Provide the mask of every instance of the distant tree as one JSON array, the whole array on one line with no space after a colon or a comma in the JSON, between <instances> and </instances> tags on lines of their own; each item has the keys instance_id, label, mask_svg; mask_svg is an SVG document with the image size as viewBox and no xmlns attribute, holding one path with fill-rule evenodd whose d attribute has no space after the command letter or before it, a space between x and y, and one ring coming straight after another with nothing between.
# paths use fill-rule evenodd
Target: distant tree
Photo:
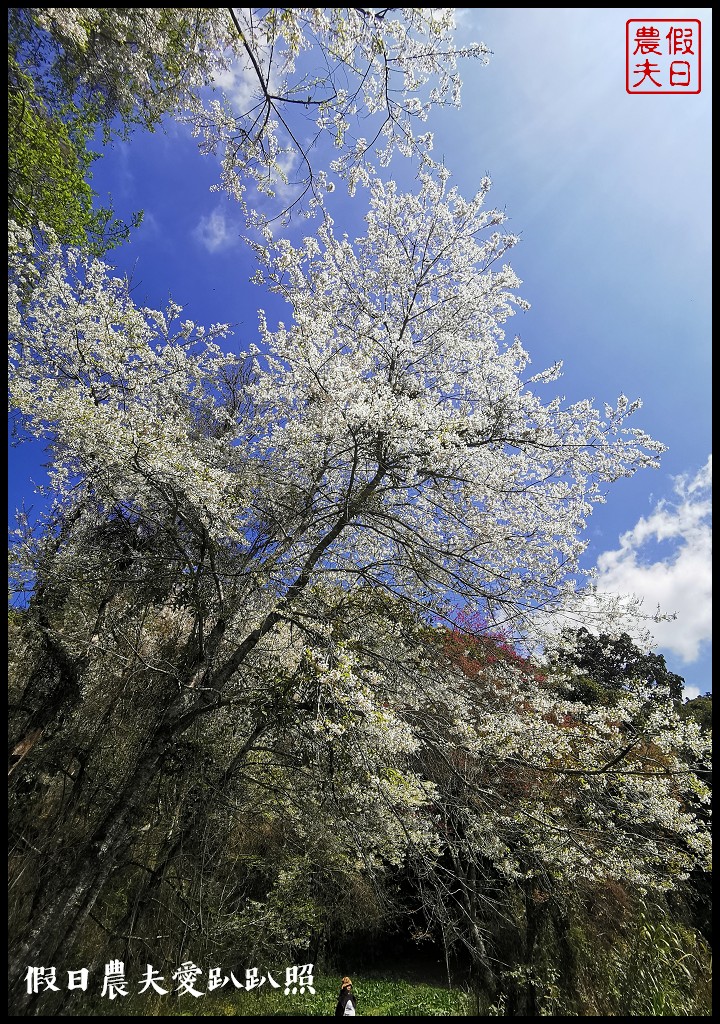
<instances>
[{"instance_id":1,"label":"distant tree","mask_svg":"<svg viewBox=\"0 0 720 1024\"><path fill-rule=\"evenodd\" d=\"M709 692L701 696L687 700L679 707L679 712L683 718L691 718L697 722L704 731L712 731L712 694Z\"/></svg>"},{"instance_id":2,"label":"distant tree","mask_svg":"<svg viewBox=\"0 0 720 1024\"><path fill-rule=\"evenodd\" d=\"M553 651L553 658L556 666L573 670L567 681L572 698L590 703L612 703L632 679L650 688L667 688L671 698L675 700L682 698L684 679L667 668L664 656L641 650L627 633L612 635L605 633L595 634L583 626L576 630L565 629Z\"/></svg>"}]
</instances>

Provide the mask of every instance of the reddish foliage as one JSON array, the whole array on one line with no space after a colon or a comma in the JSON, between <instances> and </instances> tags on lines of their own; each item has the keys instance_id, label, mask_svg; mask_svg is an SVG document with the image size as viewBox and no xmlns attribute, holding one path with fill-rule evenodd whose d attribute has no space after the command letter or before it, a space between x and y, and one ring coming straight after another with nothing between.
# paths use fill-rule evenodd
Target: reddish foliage
<instances>
[{"instance_id":1,"label":"reddish foliage","mask_svg":"<svg viewBox=\"0 0 720 1024\"><path fill-rule=\"evenodd\" d=\"M478 613L462 611L457 615L453 629L445 636L444 651L451 661L469 678L477 678L485 668L502 662L512 665L540 683L545 677L534 668L527 659L516 651L507 633L503 630L490 628L486 620Z\"/></svg>"}]
</instances>

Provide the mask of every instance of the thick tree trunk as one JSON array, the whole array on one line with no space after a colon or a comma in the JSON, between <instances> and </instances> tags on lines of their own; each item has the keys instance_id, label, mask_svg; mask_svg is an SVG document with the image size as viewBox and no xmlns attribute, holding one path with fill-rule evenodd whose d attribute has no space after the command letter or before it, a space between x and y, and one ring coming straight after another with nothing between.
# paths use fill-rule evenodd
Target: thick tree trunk
<instances>
[{"instance_id":1,"label":"thick tree trunk","mask_svg":"<svg viewBox=\"0 0 720 1024\"><path fill-rule=\"evenodd\" d=\"M86 844L84 855L69 868L67 883L56 888L52 899L46 901L41 911L33 920L26 936L13 952L10 963L10 1013L22 1016L32 1001L24 988L27 966L52 965L58 950L70 949L113 871L136 839L132 826L133 812L142 805L161 769L164 756L172 740L173 730L166 726L160 728L151 747L141 759L118 799L105 815ZM263 719L255 727L222 776L226 782L269 727L267 720ZM191 830L172 843L146 883L151 887L160 881L177 850Z\"/></svg>"},{"instance_id":2,"label":"thick tree trunk","mask_svg":"<svg viewBox=\"0 0 720 1024\"><path fill-rule=\"evenodd\" d=\"M12 1015L23 1015L31 1000L25 989L25 977L28 966L52 965L59 948L68 949L93 907L105 883L122 855L130 846L134 839L130 820L133 812L142 802L156 776L168 740L166 730L162 729L113 804L107 811L85 844L83 852L67 867L65 879L59 878L53 897L47 900L31 922L24 937L11 953L9 969L10 1011Z\"/></svg>"},{"instance_id":3,"label":"thick tree trunk","mask_svg":"<svg viewBox=\"0 0 720 1024\"><path fill-rule=\"evenodd\" d=\"M312 581L314 567L379 485L387 469L381 464L372 479L362 487L354 500L349 502L335 524L309 553L299 574L278 603L219 666L208 665L202 674L202 689L195 689L199 672L207 664L191 660L184 668L180 694L193 689L197 698L190 709L178 700L165 709L146 748L117 798L107 810L80 852L72 858L52 895L46 899L11 955L9 969L9 1006L12 1015L25 1015L34 998L26 992L25 977L28 966L52 965L59 948L68 949L92 910L105 884L123 855L129 850L135 838L132 828L133 811L140 807L161 772L163 762L172 745L174 737L182 733L196 720L213 711L225 686L265 635L269 633L292 603ZM220 618L213 628L214 646L218 646L225 627L225 618Z\"/></svg>"}]
</instances>

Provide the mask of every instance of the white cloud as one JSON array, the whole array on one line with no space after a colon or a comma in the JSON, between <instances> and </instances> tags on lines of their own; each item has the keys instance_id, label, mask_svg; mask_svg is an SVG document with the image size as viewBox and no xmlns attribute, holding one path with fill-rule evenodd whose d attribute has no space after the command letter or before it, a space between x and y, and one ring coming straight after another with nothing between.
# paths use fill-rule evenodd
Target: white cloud
<instances>
[{"instance_id":1,"label":"white cloud","mask_svg":"<svg viewBox=\"0 0 720 1024\"><path fill-rule=\"evenodd\" d=\"M711 455L706 464L695 476L684 475L674 478L676 500L658 502L649 517L641 517L634 527L619 538L620 548L604 552L597 560L597 588L600 593L633 594L641 599L646 610L660 608L661 612L677 615L673 620L653 623L651 629L656 645L678 655L686 664L698 660L702 649L711 639ZM672 551L654 560L648 556L648 547L652 542L672 544Z\"/></svg>"},{"instance_id":2,"label":"white cloud","mask_svg":"<svg viewBox=\"0 0 720 1024\"><path fill-rule=\"evenodd\" d=\"M193 231L193 236L211 253L229 249L238 242L239 232L230 226L222 209L216 208L210 215L201 217L199 222Z\"/></svg>"},{"instance_id":3,"label":"white cloud","mask_svg":"<svg viewBox=\"0 0 720 1024\"><path fill-rule=\"evenodd\" d=\"M149 234L157 238L161 236L161 226L159 220L152 211L145 209L143 213L141 228L146 235Z\"/></svg>"},{"instance_id":4,"label":"white cloud","mask_svg":"<svg viewBox=\"0 0 720 1024\"><path fill-rule=\"evenodd\" d=\"M262 92L259 85L258 77L249 61L244 64L238 59L229 68L216 72L212 83L221 89L230 102L235 115L241 116L254 108L258 101L262 99Z\"/></svg>"}]
</instances>

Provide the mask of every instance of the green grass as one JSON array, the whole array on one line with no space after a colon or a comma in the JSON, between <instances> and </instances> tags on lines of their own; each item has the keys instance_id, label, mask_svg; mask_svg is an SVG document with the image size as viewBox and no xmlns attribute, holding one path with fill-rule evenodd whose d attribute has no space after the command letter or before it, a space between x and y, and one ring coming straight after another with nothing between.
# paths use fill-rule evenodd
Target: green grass
<instances>
[{"instance_id":1,"label":"green grass","mask_svg":"<svg viewBox=\"0 0 720 1024\"><path fill-rule=\"evenodd\" d=\"M333 1016L338 995L340 978L334 976L315 976L313 987L316 992L284 996L284 979L274 975L276 981L282 981L282 987L276 990L264 985L258 990L247 992L226 987L197 998L190 995L176 996L140 996L135 994L113 1000L88 1000L84 1007L82 997L68 1002L67 1009L75 1015L168 1016ZM353 978L359 1016L458 1016L467 1014L466 998L463 993L421 983L357 975Z\"/></svg>"}]
</instances>

